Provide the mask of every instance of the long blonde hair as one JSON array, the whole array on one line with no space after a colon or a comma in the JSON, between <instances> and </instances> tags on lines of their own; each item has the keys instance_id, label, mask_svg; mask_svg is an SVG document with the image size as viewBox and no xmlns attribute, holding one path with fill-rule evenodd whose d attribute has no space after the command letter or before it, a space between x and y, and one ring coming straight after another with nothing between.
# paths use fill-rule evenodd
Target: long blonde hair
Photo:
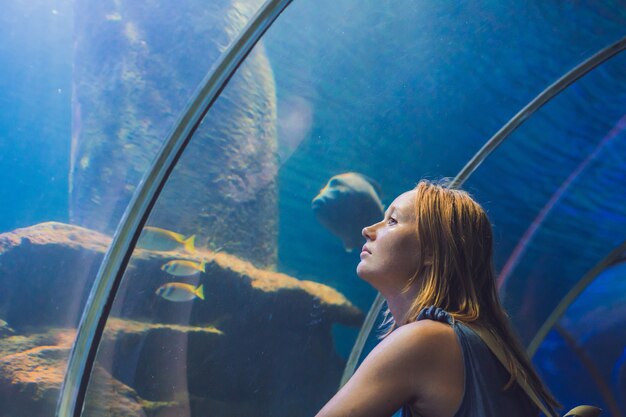
<instances>
[{"instance_id":1,"label":"long blonde hair","mask_svg":"<svg viewBox=\"0 0 626 417\"><path fill-rule=\"evenodd\" d=\"M522 346L509 324L508 316L500 302L496 287L492 256L493 237L491 224L484 210L466 191L455 189L426 180L421 180L415 188L415 201L414 206L417 238L420 250L417 271L407 283L406 290L417 280L420 289L401 324L413 322L424 307L435 306L444 309L456 320L488 329L504 349L511 377L503 389L511 388L518 374L522 377L552 411L561 406L541 381ZM399 324L392 321L387 335L396 328Z\"/></svg>"}]
</instances>

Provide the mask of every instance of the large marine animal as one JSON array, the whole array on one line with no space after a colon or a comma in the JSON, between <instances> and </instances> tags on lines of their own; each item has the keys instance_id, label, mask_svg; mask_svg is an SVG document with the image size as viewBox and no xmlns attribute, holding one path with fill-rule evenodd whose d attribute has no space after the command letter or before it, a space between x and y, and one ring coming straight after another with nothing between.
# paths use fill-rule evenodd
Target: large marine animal
<instances>
[{"instance_id":1,"label":"large marine animal","mask_svg":"<svg viewBox=\"0 0 626 417\"><path fill-rule=\"evenodd\" d=\"M364 175L354 172L348 172L331 177L325 186L312 201L312 208L319 222L335 235L340 238L346 251L351 252L355 247L359 247L365 242L361 232L364 227L379 221L384 217L384 208L379 197L380 187L375 181Z\"/></svg>"}]
</instances>

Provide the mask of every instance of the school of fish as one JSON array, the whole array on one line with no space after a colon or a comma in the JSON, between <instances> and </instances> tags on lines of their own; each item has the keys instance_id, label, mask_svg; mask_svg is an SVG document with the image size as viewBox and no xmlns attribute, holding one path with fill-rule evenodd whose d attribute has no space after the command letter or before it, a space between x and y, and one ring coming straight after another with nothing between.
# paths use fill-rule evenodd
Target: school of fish
<instances>
[{"instance_id":1,"label":"school of fish","mask_svg":"<svg viewBox=\"0 0 626 417\"><path fill-rule=\"evenodd\" d=\"M195 243L195 234L187 237L181 234L168 230L156 227L147 226L143 230L137 243L137 247L148 250L157 251L184 251L192 255L196 254ZM176 302L183 302L197 299L205 300L203 285L196 286L182 282L171 282L160 286L156 289L155 294L169 301ZM161 266L162 270L175 277L186 277L193 276L205 271L205 259L200 262L184 259L177 259L168 262Z\"/></svg>"}]
</instances>

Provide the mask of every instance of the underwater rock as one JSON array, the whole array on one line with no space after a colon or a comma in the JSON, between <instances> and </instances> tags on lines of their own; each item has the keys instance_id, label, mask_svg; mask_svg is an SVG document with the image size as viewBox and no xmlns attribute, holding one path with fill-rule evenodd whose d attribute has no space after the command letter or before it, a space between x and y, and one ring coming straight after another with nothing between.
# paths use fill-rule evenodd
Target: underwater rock
<instances>
[{"instance_id":1,"label":"underwater rock","mask_svg":"<svg viewBox=\"0 0 626 417\"><path fill-rule=\"evenodd\" d=\"M167 400L153 401L140 397L135 389L128 388L137 384L139 374L136 370L146 366L151 369L152 377L167 385L166 391L177 392L175 382L176 373L185 372L186 364L177 363L176 357L181 356L180 352L174 352L165 348L173 340L185 340L192 334L202 345L213 346L222 332L213 326L187 326L150 323L114 318L109 318L97 356L96 367L101 372L92 374L86 398L86 407L98 412L86 415L100 415L105 416L116 415L108 409L119 392L119 387L124 388L125 395L121 398L128 398L141 406L141 415L168 415L168 411L184 408L187 402L183 397ZM153 348L151 354L145 355L144 348ZM181 365L179 369L171 365Z\"/></svg>"},{"instance_id":2,"label":"underwater rock","mask_svg":"<svg viewBox=\"0 0 626 417\"><path fill-rule=\"evenodd\" d=\"M0 319L0 338L10 336L14 334L14 330L10 327L6 321Z\"/></svg>"},{"instance_id":3,"label":"underwater rock","mask_svg":"<svg viewBox=\"0 0 626 417\"><path fill-rule=\"evenodd\" d=\"M101 366L97 366L93 369L88 390L90 395L86 396L82 414L91 417L144 417L148 415L144 410L144 403L149 403L141 399L134 390L115 379L105 370Z\"/></svg>"},{"instance_id":4,"label":"underwater rock","mask_svg":"<svg viewBox=\"0 0 626 417\"><path fill-rule=\"evenodd\" d=\"M70 222L112 235L136 188L192 94L211 66L252 16L261 2L236 0L159 2L104 0L80 0L75 3L75 36L72 117L73 121L70 175ZM200 246L215 245L247 259L259 266L273 266L276 261L277 229L277 155L275 87L272 70L260 43L247 58L202 123L171 176L150 220L151 225L166 228L176 227L179 233L198 235Z\"/></svg>"},{"instance_id":5,"label":"underwater rock","mask_svg":"<svg viewBox=\"0 0 626 417\"><path fill-rule=\"evenodd\" d=\"M198 250L194 256L184 252L161 252L136 249L120 289L121 295L127 292L134 297L132 303L126 303L124 316L131 318L157 317L160 322L177 323L178 315L172 313L182 306L156 297L154 291L163 284L172 281L171 276L161 270L162 265L174 259L205 260L205 271L202 277L208 298L204 308L198 308L178 322L184 324L209 323L216 319L224 320L228 315L250 315L252 319L260 314L271 314L274 321L292 327L306 326L312 317L328 323L337 323L353 326L359 325L364 315L339 292L323 284L294 278L285 274L256 268L253 264L225 252L216 253L208 250ZM56 222L47 222L0 234L0 284L4 290L0 292L0 312L4 312L3 317L16 330L29 326L75 327L104 254L111 241L109 236L80 227ZM249 307L249 312L240 310L243 304Z\"/></svg>"},{"instance_id":6,"label":"underwater rock","mask_svg":"<svg viewBox=\"0 0 626 417\"><path fill-rule=\"evenodd\" d=\"M125 304L119 314L128 318L143 318L150 317L157 322L187 324L211 323L219 319L221 324L232 322L233 318L254 320L261 315L271 315L273 321L282 326L297 328L310 325L312 316L319 322L358 326L363 318L363 313L338 291L326 285L311 281L297 279L286 274L257 268L251 263L231 254L198 249L194 255L181 251L161 252L136 249L131 260L125 277L118 292L133 301ZM171 275L161 269L163 265L175 259L184 259L197 262L204 262L204 273L187 277L186 282L194 285L204 284L205 301L195 303L189 312L188 304L171 302L156 296L155 291L165 283L183 279Z\"/></svg>"},{"instance_id":7,"label":"underwater rock","mask_svg":"<svg viewBox=\"0 0 626 417\"><path fill-rule=\"evenodd\" d=\"M121 373L113 372L114 376L135 389L142 397L162 401L171 401L190 392L191 415L245 416L249 410L256 410L255 415L289 416L314 414L336 390L345 362L336 352L331 331L334 322L355 327L362 323L363 313L336 290L319 283L298 280L285 274L257 269L250 263L230 254L199 251L193 256L183 252L150 252L141 250L132 260L132 266L120 287L120 293L130 302L114 307L114 314L128 318L147 319L157 322L199 325L212 322L224 333L207 343L191 333L187 338L150 339L132 350L116 347L116 353L109 352L116 369L134 369L133 381ZM155 295L154 290L174 278L160 269L161 265L179 257L205 262L205 273L187 278L194 285L204 284L205 299L187 303L170 302ZM126 357L142 357L142 363L134 367L126 362ZM182 362L176 366L172 358Z\"/></svg>"},{"instance_id":8,"label":"underwater rock","mask_svg":"<svg viewBox=\"0 0 626 417\"><path fill-rule=\"evenodd\" d=\"M55 408L64 376L71 347L76 335L75 329L49 329L45 332L26 335L18 335L0 339L0 405L0 417L22 415L33 417L50 415ZM109 374L100 364L95 364L85 402L86 416L145 416L163 408L175 406L173 403L153 402L140 398L135 391ZM194 332L206 334L220 334L216 328L192 328L181 326L158 325L111 319L103 337L103 346L114 340L121 343L129 343L134 338L157 332Z\"/></svg>"},{"instance_id":9,"label":"underwater rock","mask_svg":"<svg viewBox=\"0 0 626 417\"><path fill-rule=\"evenodd\" d=\"M49 222L0 234L0 286L0 315L19 333L24 327L48 325L58 327L76 327L87 297L105 252L112 239L108 236L80 227L53 222Z\"/></svg>"},{"instance_id":10,"label":"underwater rock","mask_svg":"<svg viewBox=\"0 0 626 417\"><path fill-rule=\"evenodd\" d=\"M336 352L331 329L336 324L359 326L364 318L363 313L335 289L319 283L297 279L285 274L257 268L251 263L231 254L200 249L192 255L183 250L164 252L135 249L119 288L99 351L97 364L143 399L154 402L150 412L145 404L143 409L149 416L157 407L166 415L175 414L186 406L192 415L243 416L256 409L258 415L286 416L315 413L336 390L345 362ZM57 223L43 223L0 235L0 285L6 290L0 293L0 313L19 335L36 328L74 326L85 301L94 277L111 237L79 227ZM186 302L171 302L156 295L155 290L166 282L178 281L204 286L205 299ZM189 277L175 277L160 268L176 258L205 262L205 271ZM6 338L18 350L11 350L0 342L0 357L55 344L42 337L35 339L16 335ZM71 318L67 311L68 305L75 310ZM89 275L85 275L85 266L92 269Z\"/></svg>"},{"instance_id":11,"label":"underwater rock","mask_svg":"<svg viewBox=\"0 0 626 417\"><path fill-rule=\"evenodd\" d=\"M76 332L72 330L65 331L55 331L29 336L18 335L0 339L0 405L0 417L12 417L17 415L40 416L50 415L55 408L66 365L66 360Z\"/></svg>"}]
</instances>

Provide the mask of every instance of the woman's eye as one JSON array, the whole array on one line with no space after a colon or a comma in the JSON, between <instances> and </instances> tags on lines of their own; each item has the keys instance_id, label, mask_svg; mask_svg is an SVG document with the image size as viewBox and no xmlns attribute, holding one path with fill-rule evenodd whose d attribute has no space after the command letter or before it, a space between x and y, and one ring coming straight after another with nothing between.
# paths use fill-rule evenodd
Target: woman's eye
<instances>
[{"instance_id":1,"label":"woman's eye","mask_svg":"<svg viewBox=\"0 0 626 417\"><path fill-rule=\"evenodd\" d=\"M393 222L393 224L397 223L396 219L395 219L391 217L390 217L388 221L388 223Z\"/></svg>"}]
</instances>

